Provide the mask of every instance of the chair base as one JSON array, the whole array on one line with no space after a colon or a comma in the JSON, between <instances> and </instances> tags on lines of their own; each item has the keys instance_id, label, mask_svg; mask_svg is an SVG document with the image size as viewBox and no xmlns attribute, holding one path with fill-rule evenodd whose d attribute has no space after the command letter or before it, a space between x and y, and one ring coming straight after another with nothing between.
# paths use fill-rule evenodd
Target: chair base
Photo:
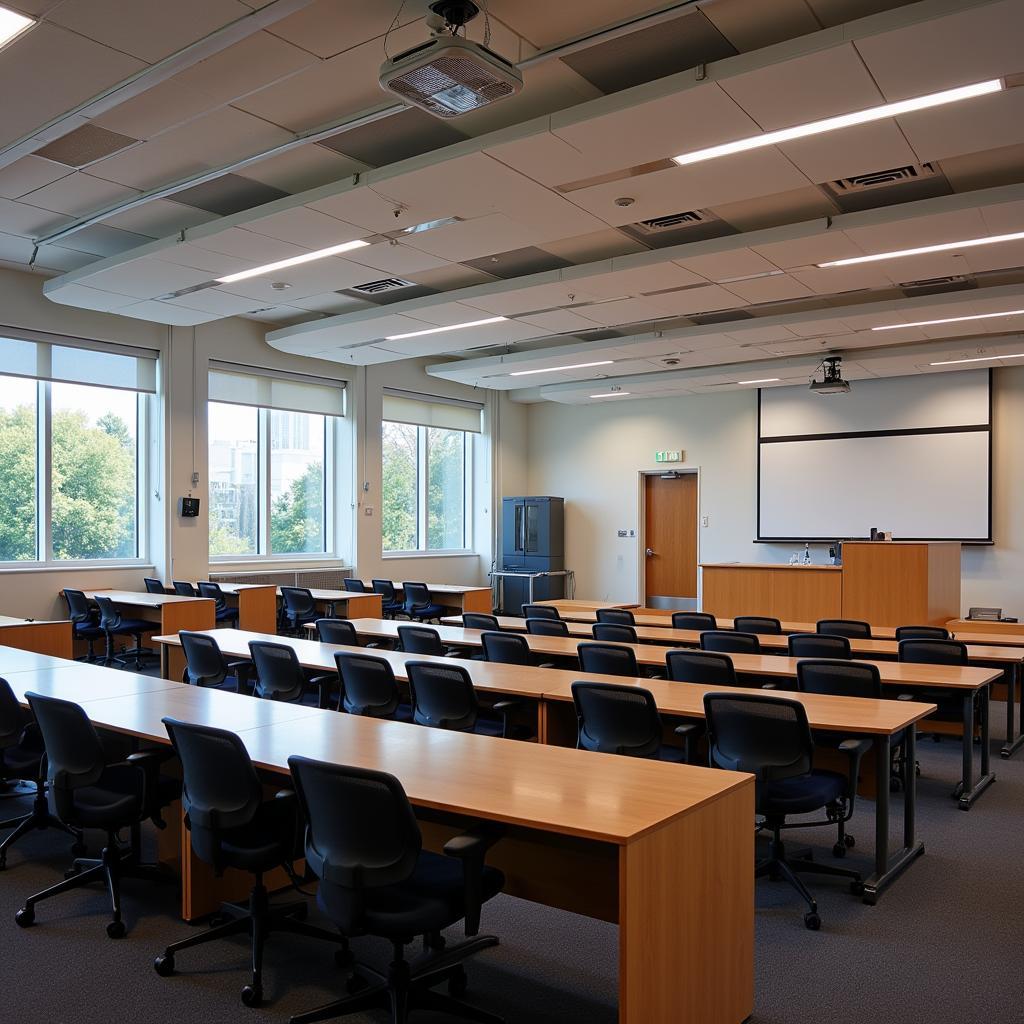
<instances>
[{"instance_id":1,"label":"chair base","mask_svg":"<svg viewBox=\"0 0 1024 1024\"><path fill-rule=\"evenodd\" d=\"M81 854L86 852L82 837L82 832L67 825L50 813L44 786L37 783L34 794L33 806L28 814L0 822L0 830L13 829L0 843L0 870L6 869L7 850L24 835L37 830L55 829L73 837L75 841L72 847L72 854Z\"/></svg>"},{"instance_id":2,"label":"chair base","mask_svg":"<svg viewBox=\"0 0 1024 1024\"><path fill-rule=\"evenodd\" d=\"M404 958L402 944L396 942L394 959L389 966L386 978L360 964L362 970L381 979L377 984L315 1009L291 1016L289 1024L309 1024L380 1008L390 1011L390 1024L406 1024L411 1010L420 1009L442 1013L454 1018L475 1021L485 1024L504 1024L504 1018L467 1004L456 997L465 991L466 979L463 963L467 958L484 949L499 945L496 936L476 936L445 949L438 936L423 955L410 963ZM434 987L447 981L449 992L448 996L434 991Z\"/></svg>"},{"instance_id":3,"label":"chair base","mask_svg":"<svg viewBox=\"0 0 1024 1024\"><path fill-rule=\"evenodd\" d=\"M141 645L141 636L137 636L135 646L115 654L113 638L108 638L105 656L101 663L107 667L112 665L123 668L128 667L128 662L134 659L134 669L139 672L144 668L143 659L159 659L159 652Z\"/></svg>"}]
</instances>

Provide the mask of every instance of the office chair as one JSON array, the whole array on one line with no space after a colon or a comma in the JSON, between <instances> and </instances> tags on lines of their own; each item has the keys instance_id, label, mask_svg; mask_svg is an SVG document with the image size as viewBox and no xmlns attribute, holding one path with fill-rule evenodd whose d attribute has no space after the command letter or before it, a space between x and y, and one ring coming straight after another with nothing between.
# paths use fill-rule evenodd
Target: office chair
<instances>
[{"instance_id":1,"label":"office chair","mask_svg":"<svg viewBox=\"0 0 1024 1024\"><path fill-rule=\"evenodd\" d=\"M637 686L579 681L574 681L571 685L578 726L577 748L594 751L680 763L690 761L690 740L702 731L699 723L684 723L673 731L686 742L685 750L662 744L662 724L654 697L650 692Z\"/></svg>"},{"instance_id":2,"label":"office chair","mask_svg":"<svg viewBox=\"0 0 1024 1024\"><path fill-rule=\"evenodd\" d=\"M895 631L895 639L899 642L906 640L934 640L947 641L951 639L951 633L944 627L926 625L924 626L899 626Z\"/></svg>"},{"instance_id":3,"label":"office chair","mask_svg":"<svg viewBox=\"0 0 1024 1024\"><path fill-rule=\"evenodd\" d=\"M182 802L192 850L199 859L213 866L218 877L227 869L238 869L254 876L247 908L224 905L229 921L170 944L154 961L154 970L163 977L174 974L178 952L243 932L250 935L252 971L250 983L242 989L241 1000L247 1006L259 1006L263 999L262 975L264 943L274 931L320 939L340 946L339 954L347 952L346 937L306 924L306 901L272 907L263 880L264 873L282 867L292 876L292 862L300 856L298 808L294 792L286 790L264 800L263 786L238 735L221 729L182 722L168 717L162 720L183 768Z\"/></svg>"},{"instance_id":4,"label":"office chair","mask_svg":"<svg viewBox=\"0 0 1024 1024\"><path fill-rule=\"evenodd\" d=\"M315 622L318 640L323 643L356 647L361 647L358 634L352 623L348 619L328 618L318 618Z\"/></svg>"},{"instance_id":5,"label":"office chair","mask_svg":"<svg viewBox=\"0 0 1024 1024\"><path fill-rule=\"evenodd\" d=\"M501 627L496 616L490 614L472 613L463 613L462 618L462 624L464 628L469 629L496 631L501 631Z\"/></svg>"},{"instance_id":6,"label":"office chair","mask_svg":"<svg viewBox=\"0 0 1024 1024\"><path fill-rule=\"evenodd\" d=\"M310 590L306 588L290 587L281 586L280 590L282 598L282 616L286 627L295 635L301 635L306 623L315 622L320 615Z\"/></svg>"},{"instance_id":7,"label":"office chair","mask_svg":"<svg viewBox=\"0 0 1024 1024\"><path fill-rule=\"evenodd\" d=\"M7 850L24 835L35 830L56 829L73 837L72 854L86 853L81 831L67 825L50 812L47 797L47 788L43 765L44 750L41 735L30 714L21 708L7 680L0 678L0 780L4 783L21 780L32 783L35 788L31 810L25 814L0 822L0 831L11 830L0 843L0 870L6 869Z\"/></svg>"},{"instance_id":8,"label":"office chair","mask_svg":"<svg viewBox=\"0 0 1024 1024\"><path fill-rule=\"evenodd\" d=\"M527 634L534 635L559 636L566 637L570 635L568 624L559 618L541 617L530 617L525 620Z\"/></svg>"},{"instance_id":9,"label":"office chair","mask_svg":"<svg viewBox=\"0 0 1024 1024\"><path fill-rule=\"evenodd\" d=\"M253 695L265 699L295 703L303 703L309 686L316 688L318 695L318 707L327 708L330 704L330 698L337 686L337 681L333 674L319 675L308 679L293 648L289 645L267 641L249 641L248 646L257 678Z\"/></svg>"},{"instance_id":10,"label":"office chair","mask_svg":"<svg viewBox=\"0 0 1024 1024\"><path fill-rule=\"evenodd\" d=\"M719 686L737 687L741 685L737 678L732 660L728 654L684 649L672 649L666 653L667 679L674 681Z\"/></svg>"},{"instance_id":11,"label":"office chair","mask_svg":"<svg viewBox=\"0 0 1024 1024\"><path fill-rule=\"evenodd\" d=\"M637 678L641 675L635 654L631 648L611 644L592 642L580 642L576 648L582 672Z\"/></svg>"},{"instance_id":12,"label":"office chair","mask_svg":"<svg viewBox=\"0 0 1024 1024\"><path fill-rule=\"evenodd\" d=\"M142 646L143 634L156 632L160 626L156 623L141 619L123 617L120 611L110 598L95 594L94 599L100 613L98 625L106 639L106 652L103 664L126 666L129 660L134 658L136 672L142 668L142 658L147 657L157 657L156 652ZM115 636L132 636L135 641L135 647L124 650L119 656L114 654Z\"/></svg>"},{"instance_id":13,"label":"office chair","mask_svg":"<svg viewBox=\"0 0 1024 1024\"><path fill-rule=\"evenodd\" d=\"M852 659L852 652L849 638L839 635L830 635L819 633L798 633L788 636L788 652L790 657L796 658L833 659Z\"/></svg>"},{"instance_id":14,"label":"office chair","mask_svg":"<svg viewBox=\"0 0 1024 1024\"><path fill-rule=\"evenodd\" d=\"M781 621L776 618L761 616L738 616L733 619L735 631L754 634L777 635L782 633Z\"/></svg>"},{"instance_id":15,"label":"office chair","mask_svg":"<svg viewBox=\"0 0 1024 1024\"><path fill-rule=\"evenodd\" d=\"M478 935L481 906L500 892L505 880L500 871L485 865L486 852L500 834L488 830L453 837L444 847L446 857L423 850L420 830L401 782L389 774L294 756L288 759L298 797L306 821L305 854L307 866L320 879L317 897L319 907L347 938L368 935L390 940L393 958L379 982L321 1007L291 1017L291 1024L307 1024L377 1008L390 1009L391 1024L405 1024L412 1009L433 1010L445 1018L464 1018L488 1024L503 1024L502 1019L454 999L466 989L465 959L498 943L495 937ZM440 932L464 919L467 940L447 946ZM405 948L416 936L423 936L424 953L411 963L405 958ZM449 995L433 991L437 985L447 982Z\"/></svg>"},{"instance_id":16,"label":"office chair","mask_svg":"<svg viewBox=\"0 0 1024 1024\"><path fill-rule=\"evenodd\" d=\"M798 701L775 696L730 693L709 693L704 696L710 767L755 774L755 810L771 833L767 859L756 864L755 876L783 877L809 905L803 921L809 930L819 930L821 922L816 901L796 873L803 872L849 878L855 892L862 881L857 872L808 860L788 858L780 833L787 827L835 826L851 818L863 742L849 740L838 748L848 756L848 774L813 769L814 743L804 708ZM824 809L826 820L786 823L789 815L803 815Z\"/></svg>"},{"instance_id":17,"label":"office chair","mask_svg":"<svg viewBox=\"0 0 1024 1024\"><path fill-rule=\"evenodd\" d=\"M199 593L196 589L190 582L175 580L172 584L175 595L189 597L198 597Z\"/></svg>"},{"instance_id":18,"label":"office chair","mask_svg":"<svg viewBox=\"0 0 1024 1024\"><path fill-rule=\"evenodd\" d=\"M373 592L380 594L382 598L382 612L385 617L393 617L402 611L403 603L398 598L396 590L392 581L380 579L372 579Z\"/></svg>"},{"instance_id":19,"label":"office chair","mask_svg":"<svg viewBox=\"0 0 1024 1024\"><path fill-rule=\"evenodd\" d=\"M967 645L959 640L904 637L898 640L898 661L939 665L967 665L969 661ZM947 690L915 687L909 697L901 695L901 699L911 699L935 704L938 709L928 717L935 720L950 722L963 722L963 697ZM976 722L979 709L978 690L973 694ZM941 735L933 732L933 741L940 742ZM954 796L958 796L962 785L961 781L954 792ZM922 627L905 627L914 631ZM922 723L922 730L927 731L926 723Z\"/></svg>"},{"instance_id":20,"label":"office chair","mask_svg":"<svg viewBox=\"0 0 1024 1024\"><path fill-rule=\"evenodd\" d=\"M215 621L218 626L226 622L232 627L237 628L239 617L239 609L228 604L225 596L218 583L207 581L199 581L197 585L199 597L213 600L215 604Z\"/></svg>"},{"instance_id":21,"label":"office chair","mask_svg":"<svg viewBox=\"0 0 1024 1024\"><path fill-rule=\"evenodd\" d=\"M405 665L412 699L413 720L416 724L437 728L496 736L510 737L513 733L509 713L521 702L508 700L497 702L488 709L498 715L497 719L481 717L481 710L468 672L462 665L411 661Z\"/></svg>"},{"instance_id":22,"label":"office chair","mask_svg":"<svg viewBox=\"0 0 1024 1024\"><path fill-rule=\"evenodd\" d=\"M159 765L172 755L169 750L150 750L132 754L122 761L109 762L97 733L82 707L71 702L30 692L25 694L43 739L47 766L47 779L57 818L72 829L98 829L106 832L106 843L99 859L76 859L64 880L28 898L15 917L17 925L29 928L35 921L35 905L54 896L99 881L105 884L111 902L112 918L106 929L109 938L121 938L127 933L121 912L120 883L123 878L139 878L152 881L170 881L172 876L160 866L140 863L141 823L149 818L162 829L161 809L176 799L181 788L176 780L159 775ZM118 832L130 829L130 841L126 847L119 842Z\"/></svg>"},{"instance_id":23,"label":"office chair","mask_svg":"<svg viewBox=\"0 0 1024 1024\"><path fill-rule=\"evenodd\" d=\"M487 662L546 668L554 667L552 662L539 663L531 650L524 634L498 631L486 631L481 634L483 660Z\"/></svg>"},{"instance_id":24,"label":"office chair","mask_svg":"<svg viewBox=\"0 0 1024 1024\"><path fill-rule=\"evenodd\" d=\"M159 579L151 578L144 578L144 584L147 592L153 594L158 594L162 595L166 594L166 590Z\"/></svg>"},{"instance_id":25,"label":"office chair","mask_svg":"<svg viewBox=\"0 0 1024 1024\"><path fill-rule=\"evenodd\" d=\"M680 611L672 613L672 628L703 631L717 629L717 621L715 616L709 613Z\"/></svg>"},{"instance_id":26,"label":"office chair","mask_svg":"<svg viewBox=\"0 0 1024 1024\"><path fill-rule=\"evenodd\" d=\"M700 645L702 650L733 654L761 654L761 648L757 634L723 630L709 630L700 633Z\"/></svg>"},{"instance_id":27,"label":"office chair","mask_svg":"<svg viewBox=\"0 0 1024 1024\"><path fill-rule=\"evenodd\" d=\"M96 661L95 642L105 636L103 629L98 625L98 614L92 607L82 591L65 588L62 592L69 611L69 618L72 623L74 637L88 643L88 654L75 660L92 663Z\"/></svg>"},{"instance_id":28,"label":"office chair","mask_svg":"<svg viewBox=\"0 0 1024 1024\"><path fill-rule=\"evenodd\" d=\"M521 609L524 618L541 618L557 620L561 618L559 611L556 607L548 605L534 604L522 604Z\"/></svg>"},{"instance_id":29,"label":"office chair","mask_svg":"<svg viewBox=\"0 0 1024 1024\"><path fill-rule=\"evenodd\" d=\"M596 610L596 619L598 623L604 623L626 625L631 626L635 626L635 618L633 612L627 609L607 608Z\"/></svg>"},{"instance_id":30,"label":"office chair","mask_svg":"<svg viewBox=\"0 0 1024 1024\"><path fill-rule=\"evenodd\" d=\"M429 627L410 625L402 625L398 627L399 647L405 653L420 655L445 656L446 650L442 644L437 630Z\"/></svg>"},{"instance_id":31,"label":"office chair","mask_svg":"<svg viewBox=\"0 0 1024 1024\"><path fill-rule=\"evenodd\" d=\"M860 620L836 619L821 619L816 624L816 632L820 634L826 634L846 637L852 639L870 639L872 635L871 630L871 625L867 622Z\"/></svg>"},{"instance_id":32,"label":"office chair","mask_svg":"<svg viewBox=\"0 0 1024 1024\"><path fill-rule=\"evenodd\" d=\"M433 601L428 587L424 583L403 582L402 587L405 599L401 610L408 618L419 621L439 620L445 613L445 608Z\"/></svg>"},{"instance_id":33,"label":"office chair","mask_svg":"<svg viewBox=\"0 0 1024 1024\"><path fill-rule=\"evenodd\" d=\"M215 638L206 633L182 630L178 634L186 661L181 682L194 686L229 689L242 693L248 676L249 662L245 660L226 661Z\"/></svg>"},{"instance_id":34,"label":"office chair","mask_svg":"<svg viewBox=\"0 0 1024 1024\"><path fill-rule=\"evenodd\" d=\"M592 636L594 640L605 642L614 642L635 644L639 642L635 626L626 624L598 621L592 627Z\"/></svg>"},{"instance_id":35,"label":"office chair","mask_svg":"<svg viewBox=\"0 0 1024 1024\"><path fill-rule=\"evenodd\" d=\"M402 702L398 686L391 663L386 659L373 655L350 652L337 652L334 656L340 682L340 689L338 709L354 715L378 718L391 718L403 721L412 721L412 707Z\"/></svg>"},{"instance_id":36,"label":"office chair","mask_svg":"<svg viewBox=\"0 0 1024 1024\"><path fill-rule=\"evenodd\" d=\"M354 577L348 577L343 580L343 587L346 592L357 593L366 593L370 592L362 580Z\"/></svg>"}]
</instances>

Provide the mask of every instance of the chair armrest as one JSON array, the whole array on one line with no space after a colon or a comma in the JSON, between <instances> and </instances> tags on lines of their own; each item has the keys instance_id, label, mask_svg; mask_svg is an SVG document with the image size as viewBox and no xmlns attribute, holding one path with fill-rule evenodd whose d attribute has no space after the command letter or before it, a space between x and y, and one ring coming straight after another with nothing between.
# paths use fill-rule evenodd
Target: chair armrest
<instances>
[{"instance_id":1,"label":"chair armrest","mask_svg":"<svg viewBox=\"0 0 1024 1024\"><path fill-rule=\"evenodd\" d=\"M674 735L681 737L696 735L702 730L703 726L701 722L689 722L678 725L673 729Z\"/></svg>"},{"instance_id":2,"label":"chair armrest","mask_svg":"<svg viewBox=\"0 0 1024 1024\"><path fill-rule=\"evenodd\" d=\"M523 701L519 700L504 700L495 703L491 706L493 710L503 715L507 712L521 705Z\"/></svg>"},{"instance_id":3,"label":"chair armrest","mask_svg":"<svg viewBox=\"0 0 1024 1024\"><path fill-rule=\"evenodd\" d=\"M326 674L312 677L308 681L310 684L316 686L319 692L318 706L323 709L330 707L328 701L330 693L340 685L339 677L334 674Z\"/></svg>"},{"instance_id":4,"label":"chair armrest","mask_svg":"<svg viewBox=\"0 0 1024 1024\"><path fill-rule=\"evenodd\" d=\"M478 935L483 898L482 893L482 879L486 853L501 837L501 831L484 827L453 837L443 847L444 854L462 860L464 881L465 935L470 936Z\"/></svg>"},{"instance_id":5,"label":"chair armrest","mask_svg":"<svg viewBox=\"0 0 1024 1024\"><path fill-rule=\"evenodd\" d=\"M779 688L777 683L773 682L766 682L761 685L761 689L766 690L776 690Z\"/></svg>"},{"instance_id":6,"label":"chair armrest","mask_svg":"<svg viewBox=\"0 0 1024 1024\"><path fill-rule=\"evenodd\" d=\"M296 792L291 789L280 789L274 795L274 800L288 800L296 798Z\"/></svg>"},{"instance_id":7,"label":"chair armrest","mask_svg":"<svg viewBox=\"0 0 1024 1024\"><path fill-rule=\"evenodd\" d=\"M914 701L914 695L909 693L904 693L898 695L896 699L899 701Z\"/></svg>"},{"instance_id":8,"label":"chair armrest","mask_svg":"<svg viewBox=\"0 0 1024 1024\"><path fill-rule=\"evenodd\" d=\"M156 827L162 830L166 828L166 822L162 817L159 801L156 797L158 789L157 781L159 776L159 769L162 764L176 756L173 747L151 748L130 754L121 763L139 768L143 774L143 805L147 815Z\"/></svg>"},{"instance_id":9,"label":"chair armrest","mask_svg":"<svg viewBox=\"0 0 1024 1024\"><path fill-rule=\"evenodd\" d=\"M851 738L842 741L837 748L838 752L845 755L848 760L849 786L850 788L848 810L851 814L854 805L861 759L871 746L871 740L866 738Z\"/></svg>"},{"instance_id":10,"label":"chair armrest","mask_svg":"<svg viewBox=\"0 0 1024 1024\"><path fill-rule=\"evenodd\" d=\"M124 763L136 765L147 771L156 770L161 764L174 757L175 753L173 747L155 747L129 754L124 760Z\"/></svg>"}]
</instances>

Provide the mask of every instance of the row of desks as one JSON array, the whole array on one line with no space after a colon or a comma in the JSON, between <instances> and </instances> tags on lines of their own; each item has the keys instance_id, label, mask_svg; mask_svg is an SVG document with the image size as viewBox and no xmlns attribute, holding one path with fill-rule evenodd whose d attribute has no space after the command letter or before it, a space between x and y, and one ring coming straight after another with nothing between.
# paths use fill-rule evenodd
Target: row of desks
<instances>
[{"instance_id":1,"label":"row of desks","mask_svg":"<svg viewBox=\"0 0 1024 1024\"><path fill-rule=\"evenodd\" d=\"M168 743L161 718L168 716L236 731L258 767L279 779L288 775L287 758L294 754L390 772L400 778L420 819L426 845L435 850L451 835L481 822L500 823L505 833L487 859L505 871L509 894L619 924L619 1022L625 1024L672 1020L687 1024L739 1024L753 1012L754 922L753 778L746 775L431 729L252 698L0 647L0 671L21 701L29 690L79 702L96 725L148 742ZM185 917L197 917L214 909L220 897L208 868L194 858L184 830L178 835ZM236 631L216 631L221 641ZM305 649L309 641L287 641Z\"/></svg>"}]
</instances>

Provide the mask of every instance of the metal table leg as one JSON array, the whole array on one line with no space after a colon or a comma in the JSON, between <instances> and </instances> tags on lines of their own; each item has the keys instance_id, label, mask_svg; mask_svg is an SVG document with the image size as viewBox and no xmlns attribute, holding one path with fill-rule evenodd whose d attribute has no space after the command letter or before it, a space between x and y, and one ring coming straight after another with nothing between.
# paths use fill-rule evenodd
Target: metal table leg
<instances>
[{"instance_id":1,"label":"metal table leg","mask_svg":"<svg viewBox=\"0 0 1024 1024\"><path fill-rule=\"evenodd\" d=\"M1020 663L1015 663L1007 673L1007 719L1006 742L1001 751L1001 756L1007 759L1024 745L1024 688L1024 680L1022 680L1022 667ZM1019 733L1015 726L1015 706L1019 694L1021 702L1020 726Z\"/></svg>"},{"instance_id":2,"label":"metal table leg","mask_svg":"<svg viewBox=\"0 0 1024 1024\"><path fill-rule=\"evenodd\" d=\"M984 790L995 781L995 775L990 771L989 730L989 686L985 685L977 693L981 731L981 767L980 776L975 784L974 777L973 742L974 730L974 694L964 695L963 714L963 774L961 782L955 794L958 798L960 809L967 811Z\"/></svg>"}]
</instances>

